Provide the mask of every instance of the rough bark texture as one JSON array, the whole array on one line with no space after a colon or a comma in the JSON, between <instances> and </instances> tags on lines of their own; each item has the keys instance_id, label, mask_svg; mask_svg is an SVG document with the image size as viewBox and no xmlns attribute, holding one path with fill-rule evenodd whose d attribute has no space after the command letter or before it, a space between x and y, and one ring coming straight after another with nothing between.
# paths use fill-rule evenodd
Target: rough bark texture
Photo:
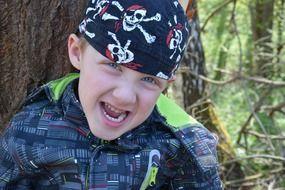
<instances>
[{"instance_id":1,"label":"rough bark texture","mask_svg":"<svg viewBox=\"0 0 285 190\"><path fill-rule=\"evenodd\" d=\"M72 70L72 68L67 57L67 38L70 33L76 31L80 19L82 15L86 0L70 0L66 1L60 0L0 0L0 91L0 129L3 129L12 115L18 110L28 92L47 81L58 77Z\"/></svg>"}]
</instances>

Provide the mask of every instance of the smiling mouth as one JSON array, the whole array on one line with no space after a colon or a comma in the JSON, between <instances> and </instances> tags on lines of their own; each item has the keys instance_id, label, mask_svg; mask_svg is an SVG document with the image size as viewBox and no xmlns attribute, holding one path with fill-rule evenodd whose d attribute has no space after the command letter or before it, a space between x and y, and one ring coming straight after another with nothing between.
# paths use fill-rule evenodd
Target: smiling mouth
<instances>
[{"instance_id":1,"label":"smiling mouth","mask_svg":"<svg viewBox=\"0 0 285 190\"><path fill-rule=\"evenodd\" d=\"M125 120L127 117L129 113L129 111L119 110L121 109L116 108L111 105L107 103L102 103L103 111L105 117L110 121L114 122L119 123Z\"/></svg>"}]
</instances>

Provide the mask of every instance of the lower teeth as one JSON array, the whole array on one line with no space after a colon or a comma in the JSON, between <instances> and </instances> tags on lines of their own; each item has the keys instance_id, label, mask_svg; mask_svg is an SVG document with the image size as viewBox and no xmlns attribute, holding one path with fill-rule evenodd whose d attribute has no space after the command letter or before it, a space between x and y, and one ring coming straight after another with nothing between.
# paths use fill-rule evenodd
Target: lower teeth
<instances>
[{"instance_id":1,"label":"lower teeth","mask_svg":"<svg viewBox=\"0 0 285 190\"><path fill-rule=\"evenodd\" d=\"M118 118L114 118L109 115L104 111L104 115L106 116L108 120L115 122L120 122L124 120L126 116L126 113L122 113Z\"/></svg>"}]
</instances>

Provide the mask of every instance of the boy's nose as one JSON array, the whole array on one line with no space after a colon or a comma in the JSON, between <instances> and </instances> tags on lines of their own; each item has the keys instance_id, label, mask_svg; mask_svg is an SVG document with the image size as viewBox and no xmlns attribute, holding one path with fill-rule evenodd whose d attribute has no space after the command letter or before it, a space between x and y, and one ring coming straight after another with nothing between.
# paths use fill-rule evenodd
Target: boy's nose
<instances>
[{"instance_id":1,"label":"boy's nose","mask_svg":"<svg viewBox=\"0 0 285 190\"><path fill-rule=\"evenodd\" d=\"M113 91L113 96L118 104L122 106L126 106L135 103L137 99L137 94L135 88L130 84L121 84L121 85L116 87Z\"/></svg>"}]
</instances>

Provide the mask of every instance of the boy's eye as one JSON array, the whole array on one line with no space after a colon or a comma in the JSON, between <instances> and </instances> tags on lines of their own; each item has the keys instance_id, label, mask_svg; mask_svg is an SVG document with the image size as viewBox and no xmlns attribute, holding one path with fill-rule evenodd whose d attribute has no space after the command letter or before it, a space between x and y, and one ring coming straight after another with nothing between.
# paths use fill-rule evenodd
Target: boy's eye
<instances>
[{"instance_id":1,"label":"boy's eye","mask_svg":"<svg viewBox=\"0 0 285 190\"><path fill-rule=\"evenodd\" d=\"M117 63L109 63L107 64L115 69L120 70L120 65Z\"/></svg>"},{"instance_id":2,"label":"boy's eye","mask_svg":"<svg viewBox=\"0 0 285 190\"><path fill-rule=\"evenodd\" d=\"M145 77L141 80L154 84L157 84L157 81L152 77Z\"/></svg>"}]
</instances>

